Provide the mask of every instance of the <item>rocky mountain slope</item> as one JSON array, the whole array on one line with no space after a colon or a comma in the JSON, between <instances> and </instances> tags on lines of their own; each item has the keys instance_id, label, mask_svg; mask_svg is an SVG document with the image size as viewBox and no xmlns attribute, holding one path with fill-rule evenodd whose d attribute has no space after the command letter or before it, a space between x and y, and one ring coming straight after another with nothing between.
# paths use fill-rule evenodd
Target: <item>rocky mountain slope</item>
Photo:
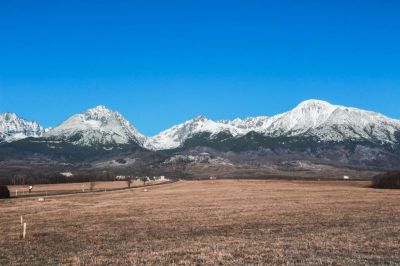
<instances>
[{"instance_id":1,"label":"rocky mountain slope","mask_svg":"<svg viewBox=\"0 0 400 266\"><path fill-rule=\"evenodd\" d=\"M45 129L36 122L32 121L29 121L17 116L15 113L5 113L0 115L0 142L10 142L30 137L41 137L45 133Z\"/></svg>"},{"instance_id":2,"label":"rocky mountain slope","mask_svg":"<svg viewBox=\"0 0 400 266\"><path fill-rule=\"evenodd\" d=\"M43 137L49 139L62 141L81 146L113 146L113 145L117 146L135 143L140 145L144 144L146 138L127 121L122 115L103 106L98 106L82 113L72 116L60 125L46 133Z\"/></svg>"}]
</instances>

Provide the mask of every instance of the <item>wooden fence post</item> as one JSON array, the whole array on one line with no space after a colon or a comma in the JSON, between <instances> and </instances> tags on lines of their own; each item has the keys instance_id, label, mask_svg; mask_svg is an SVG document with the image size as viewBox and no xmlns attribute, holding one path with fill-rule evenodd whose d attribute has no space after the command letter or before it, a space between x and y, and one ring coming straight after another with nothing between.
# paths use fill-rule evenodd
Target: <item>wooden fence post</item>
<instances>
[{"instance_id":1,"label":"wooden fence post","mask_svg":"<svg viewBox=\"0 0 400 266\"><path fill-rule=\"evenodd\" d=\"M24 241L26 237L26 231L27 225L25 222L23 225L23 237Z\"/></svg>"}]
</instances>

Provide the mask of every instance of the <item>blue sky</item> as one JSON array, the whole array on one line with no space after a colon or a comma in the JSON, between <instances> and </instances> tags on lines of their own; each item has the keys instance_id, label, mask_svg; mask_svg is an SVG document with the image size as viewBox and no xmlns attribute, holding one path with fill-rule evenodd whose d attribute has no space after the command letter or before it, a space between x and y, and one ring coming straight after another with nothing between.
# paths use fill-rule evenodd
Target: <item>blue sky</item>
<instances>
[{"instance_id":1,"label":"blue sky","mask_svg":"<svg viewBox=\"0 0 400 266\"><path fill-rule=\"evenodd\" d=\"M26 118L36 120L45 126L55 126L71 115L100 104L118 110L145 134L152 135L172 125L202 114L213 119L228 119L258 115L271 115L291 109L302 100L316 98L340 104L378 111L395 118L400 118L400 20L400 1L230 1L138 1L16 1L0 1L0 112L13 111Z\"/></svg>"}]
</instances>

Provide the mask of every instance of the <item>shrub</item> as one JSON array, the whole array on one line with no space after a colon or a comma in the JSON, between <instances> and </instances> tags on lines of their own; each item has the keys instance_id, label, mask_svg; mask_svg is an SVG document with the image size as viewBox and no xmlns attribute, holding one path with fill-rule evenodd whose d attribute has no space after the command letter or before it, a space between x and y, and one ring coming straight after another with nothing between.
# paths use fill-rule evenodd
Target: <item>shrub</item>
<instances>
[{"instance_id":1,"label":"shrub","mask_svg":"<svg viewBox=\"0 0 400 266\"><path fill-rule=\"evenodd\" d=\"M115 161L120 164L125 164L128 162L124 159L116 159Z\"/></svg>"},{"instance_id":2,"label":"shrub","mask_svg":"<svg viewBox=\"0 0 400 266\"><path fill-rule=\"evenodd\" d=\"M130 188L132 183L133 182L131 177L129 175L127 179L128 180L126 180L128 188Z\"/></svg>"},{"instance_id":3,"label":"shrub","mask_svg":"<svg viewBox=\"0 0 400 266\"><path fill-rule=\"evenodd\" d=\"M394 171L392 172L388 172L382 175L377 175L379 176L374 177L372 186L375 188L394 189L400 189L400 171Z\"/></svg>"},{"instance_id":4,"label":"shrub","mask_svg":"<svg viewBox=\"0 0 400 266\"><path fill-rule=\"evenodd\" d=\"M148 177L142 177L141 180L144 184L145 186L146 184L146 182L149 181Z\"/></svg>"},{"instance_id":5,"label":"shrub","mask_svg":"<svg viewBox=\"0 0 400 266\"><path fill-rule=\"evenodd\" d=\"M4 199L5 198L10 198L10 193L7 186L3 185L0 185L0 198Z\"/></svg>"}]
</instances>

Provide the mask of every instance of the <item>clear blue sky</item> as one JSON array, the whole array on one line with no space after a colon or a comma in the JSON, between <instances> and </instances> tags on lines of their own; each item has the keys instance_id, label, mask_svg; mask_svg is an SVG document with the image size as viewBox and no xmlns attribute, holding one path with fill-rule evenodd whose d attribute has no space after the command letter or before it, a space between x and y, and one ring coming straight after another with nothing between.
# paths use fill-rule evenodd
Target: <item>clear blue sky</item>
<instances>
[{"instance_id":1,"label":"clear blue sky","mask_svg":"<svg viewBox=\"0 0 400 266\"><path fill-rule=\"evenodd\" d=\"M303 100L311 98L323 99L335 103L378 111L395 118L400 117L400 1L391 0L379 1L310 1L233 1L155 1L149 0L115 1L53 1L13 1L0 1L0 112L13 111L26 118L36 120L45 126L55 126L71 115L100 104L118 110L145 134L152 135L172 125L201 114L216 119L275 114L290 109Z\"/></svg>"}]
</instances>

